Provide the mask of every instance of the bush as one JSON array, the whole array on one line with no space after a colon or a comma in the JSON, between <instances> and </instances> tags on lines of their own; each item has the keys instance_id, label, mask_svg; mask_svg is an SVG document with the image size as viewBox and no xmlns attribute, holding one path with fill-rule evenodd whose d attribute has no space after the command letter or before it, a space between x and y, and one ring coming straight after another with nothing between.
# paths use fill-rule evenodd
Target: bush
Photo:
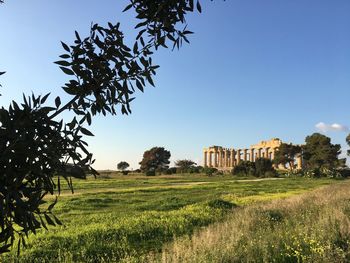
<instances>
[{"instance_id":1,"label":"bush","mask_svg":"<svg viewBox=\"0 0 350 263\"><path fill-rule=\"evenodd\" d=\"M191 174L196 173L200 173L200 172L202 168L203 167L197 166L189 168L187 172Z\"/></svg>"},{"instance_id":2,"label":"bush","mask_svg":"<svg viewBox=\"0 0 350 263\"><path fill-rule=\"evenodd\" d=\"M341 171L346 169L339 170L335 169L321 168L316 168L314 169L308 169L304 171L303 171L302 175L305 177L312 178L319 178L323 177L332 178L342 178L344 173L345 174L347 173L345 172L341 173L343 172Z\"/></svg>"},{"instance_id":3,"label":"bush","mask_svg":"<svg viewBox=\"0 0 350 263\"><path fill-rule=\"evenodd\" d=\"M267 174L272 175L272 177L274 177L276 173L274 167L273 169L273 164L271 160L266 158L257 158L255 162L255 175L259 177L266 177Z\"/></svg>"},{"instance_id":4,"label":"bush","mask_svg":"<svg viewBox=\"0 0 350 263\"><path fill-rule=\"evenodd\" d=\"M321 177L334 178L341 178L342 176L342 174L336 169L321 168L320 171Z\"/></svg>"},{"instance_id":5,"label":"bush","mask_svg":"<svg viewBox=\"0 0 350 263\"><path fill-rule=\"evenodd\" d=\"M210 167L204 167L202 170L202 172L209 176L211 176L218 171L216 168Z\"/></svg>"},{"instance_id":6,"label":"bush","mask_svg":"<svg viewBox=\"0 0 350 263\"><path fill-rule=\"evenodd\" d=\"M255 175L255 164L254 162L246 161L242 161L237 165L235 166L231 172L234 175L242 175L246 176L251 175Z\"/></svg>"},{"instance_id":7,"label":"bush","mask_svg":"<svg viewBox=\"0 0 350 263\"><path fill-rule=\"evenodd\" d=\"M145 175L148 176L155 176L156 174L154 170L149 170L147 171L146 171Z\"/></svg>"},{"instance_id":8,"label":"bush","mask_svg":"<svg viewBox=\"0 0 350 263\"><path fill-rule=\"evenodd\" d=\"M129 171L127 170L123 170L125 171L122 171L123 176L124 175L128 175Z\"/></svg>"},{"instance_id":9,"label":"bush","mask_svg":"<svg viewBox=\"0 0 350 263\"><path fill-rule=\"evenodd\" d=\"M232 209L236 207L237 207L237 205L233 203L220 199L216 199L212 200L208 202L208 206L212 208L225 209Z\"/></svg>"},{"instance_id":10,"label":"bush","mask_svg":"<svg viewBox=\"0 0 350 263\"><path fill-rule=\"evenodd\" d=\"M177 172L177 168L176 167L172 167L163 171L163 174L167 175L176 174Z\"/></svg>"},{"instance_id":11,"label":"bush","mask_svg":"<svg viewBox=\"0 0 350 263\"><path fill-rule=\"evenodd\" d=\"M342 168L337 171L341 174L342 177L350 177L350 169L348 168Z\"/></svg>"}]
</instances>

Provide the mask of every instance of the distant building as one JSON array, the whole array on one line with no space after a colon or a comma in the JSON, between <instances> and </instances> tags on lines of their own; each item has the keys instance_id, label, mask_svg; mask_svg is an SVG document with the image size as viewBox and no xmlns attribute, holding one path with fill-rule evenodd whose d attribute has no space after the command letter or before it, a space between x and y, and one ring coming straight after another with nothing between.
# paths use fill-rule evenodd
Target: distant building
<instances>
[{"instance_id":1,"label":"distant building","mask_svg":"<svg viewBox=\"0 0 350 263\"><path fill-rule=\"evenodd\" d=\"M212 167L217 168L221 170L229 170L241 162L242 160L247 161L255 162L256 158L267 158L273 161L276 150L281 146L282 142L279 138L274 138L268 141L261 141L260 143L253 145L248 149L240 149L226 148L219 146L213 146L204 149L204 167ZM302 166L302 157L298 156L295 161L296 161L296 168L301 170ZM284 165L277 167L280 169L286 169Z\"/></svg>"}]
</instances>

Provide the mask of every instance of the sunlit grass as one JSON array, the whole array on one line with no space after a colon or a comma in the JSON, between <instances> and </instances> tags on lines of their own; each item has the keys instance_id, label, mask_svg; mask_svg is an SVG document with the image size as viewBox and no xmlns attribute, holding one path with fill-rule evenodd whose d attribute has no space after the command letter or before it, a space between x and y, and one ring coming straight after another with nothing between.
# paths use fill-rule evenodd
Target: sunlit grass
<instances>
[{"instance_id":1,"label":"sunlit grass","mask_svg":"<svg viewBox=\"0 0 350 263\"><path fill-rule=\"evenodd\" d=\"M22 251L19 262L92 262L105 261L114 262L128 257L139 258L151 251L160 252L164 244L176 237L190 235L198 228L223 220L232 210L235 205L245 205L261 201L267 201L282 198L301 193L320 186L337 183L338 181L327 179L319 179L291 178L279 180L256 181L252 178L238 178L230 176L215 177L182 175L157 177L131 176L120 176L110 175L110 178L79 180L74 181L75 195L71 194L68 190L64 190L54 211L66 226L52 228L48 231L42 231L36 236L31 236L27 248ZM2 259L7 262L16 260L15 252Z\"/></svg>"},{"instance_id":2,"label":"sunlit grass","mask_svg":"<svg viewBox=\"0 0 350 263\"><path fill-rule=\"evenodd\" d=\"M203 262L328 262L350 262L350 180L341 184L328 186L314 191L313 192L265 203L259 203L239 208L222 222L214 224L202 230L197 231L194 235L178 238L173 242L163 247L162 254L153 253L143 258L129 258L127 262L192 262L196 263Z\"/></svg>"}]
</instances>

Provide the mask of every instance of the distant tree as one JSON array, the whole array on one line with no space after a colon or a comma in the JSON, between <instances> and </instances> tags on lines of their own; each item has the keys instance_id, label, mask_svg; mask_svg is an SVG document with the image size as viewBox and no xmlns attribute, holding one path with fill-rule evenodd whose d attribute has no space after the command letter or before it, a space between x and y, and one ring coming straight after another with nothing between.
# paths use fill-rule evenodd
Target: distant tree
<instances>
[{"instance_id":1,"label":"distant tree","mask_svg":"<svg viewBox=\"0 0 350 263\"><path fill-rule=\"evenodd\" d=\"M273 163L275 163L277 165L281 164L284 165L288 164L290 170L294 170L294 163L295 157L299 154L301 154L301 147L297 145L282 143L278 149L275 153Z\"/></svg>"},{"instance_id":2,"label":"distant tree","mask_svg":"<svg viewBox=\"0 0 350 263\"><path fill-rule=\"evenodd\" d=\"M177 168L175 167L171 167L167 169L162 172L167 175L176 174L177 172Z\"/></svg>"},{"instance_id":3,"label":"distant tree","mask_svg":"<svg viewBox=\"0 0 350 263\"><path fill-rule=\"evenodd\" d=\"M338 144L332 144L330 138L326 136L319 133L315 133L306 137L305 141L305 145L303 147L303 154L304 166L308 169L318 169L322 168L333 169L344 165L344 159L339 159L338 157L341 152L341 146Z\"/></svg>"},{"instance_id":4,"label":"distant tree","mask_svg":"<svg viewBox=\"0 0 350 263\"><path fill-rule=\"evenodd\" d=\"M170 162L169 160L171 156L170 151L165 150L164 147L154 147L149 150L144 152L142 161L138 164L140 164L140 168L142 172L154 172L158 171L160 172L166 169L168 169Z\"/></svg>"},{"instance_id":5,"label":"distant tree","mask_svg":"<svg viewBox=\"0 0 350 263\"><path fill-rule=\"evenodd\" d=\"M244 175L246 176L251 175L255 175L256 170L255 165L255 163L250 161L245 161L241 160L240 163L233 167L232 174L235 175Z\"/></svg>"},{"instance_id":6,"label":"distant tree","mask_svg":"<svg viewBox=\"0 0 350 263\"><path fill-rule=\"evenodd\" d=\"M196 163L191 160L184 159L182 160L178 160L175 162L175 166L177 167L179 172L181 173L185 173L191 171L189 170L192 170L190 169L195 167Z\"/></svg>"},{"instance_id":7,"label":"distant tree","mask_svg":"<svg viewBox=\"0 0 350 263\"><path fill-rule=\"evenodd\" d=\"M122 171L123 174L126 175L129 173L125 170L130 166L127 162L123 161L121 161L117 166L118 170Z\"/></svg>"},{"instance_id":8,"label":"distant tree","mask_svg":"<svg viewBox=\"0 0 350 263\"><path fill-rule=\"evenodd\" d=\"M273 164L271 160L266 158L259 158L255 160L255 175L260 177L264 177L267 174L273 174L275 173L275 169L273 168Z\"/></svg>"},{"instance_id":9,"label":"distant tree","mask_svg":"<svg viewBox=\"0 0 350 263\"><path fill-rule=\"evenodd\" d=\"M347 141L348 146L350 146L350 133L346 138L346 143ZM350 156L350 149L348 150L347 151L347 155Z\"/></svg>"}]
</instances>

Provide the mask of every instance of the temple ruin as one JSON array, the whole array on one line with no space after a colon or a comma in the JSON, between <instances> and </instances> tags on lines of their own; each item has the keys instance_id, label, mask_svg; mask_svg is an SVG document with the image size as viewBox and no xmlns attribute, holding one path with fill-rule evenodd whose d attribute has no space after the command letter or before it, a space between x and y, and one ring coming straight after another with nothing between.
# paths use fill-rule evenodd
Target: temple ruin
<instances>
[{"instance_id":1,"label":"temple ruin","mask_svg":"<svg viewBox=\"0 0 350 263\"><path fill-rule=\"evenodd\" d=\"M268 141L261 141L260 143L253 145L248 149L240 149L226 148L219 146L213 146L204 149L204 167L213 167L222 170L230 170L242 161L249 161L254 162L258 158L267 158L273 161L275 152L279 148L282 143L281 139L275 138ZM296 169L302 169L302 156L297 156L295 161L296 163ZM287 166L280 165L277 169L287 169Z\"/></svg>"}]
</instances>

